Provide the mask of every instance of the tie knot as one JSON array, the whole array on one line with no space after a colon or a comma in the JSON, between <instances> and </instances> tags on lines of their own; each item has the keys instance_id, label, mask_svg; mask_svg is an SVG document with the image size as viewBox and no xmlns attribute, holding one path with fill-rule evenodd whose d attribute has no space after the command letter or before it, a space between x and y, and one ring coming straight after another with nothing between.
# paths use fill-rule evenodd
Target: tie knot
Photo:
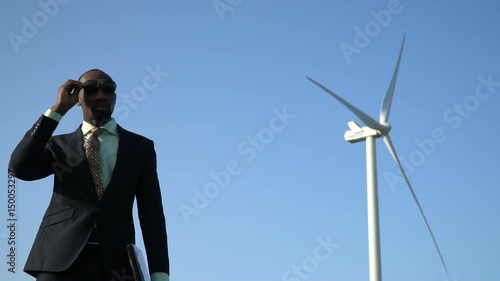
<instances>
[{"instance_id":1,"label":"tie knot","mask_svg":"<svg viewBox=\"0 0 500 281\"><path fill-rule=\"evenodd\" d=\"M92 143L93 142L97 142L98 144L98 136L104 132L106 130L103 128L94 128L89 132L91 132L87 141L88 142Z\"/></svg>"},{"instance_id":2,"label":"tie knot","mask_svg":"<svg viewBox=\"0 0 500 281\"><path fill-rule=\"evenodd\" d=\"M91 130L91 134L97 136L98 136L106 130L104 128L100 128L100 127L98 128L94 128Z\"/></svg>"}]
</instances>

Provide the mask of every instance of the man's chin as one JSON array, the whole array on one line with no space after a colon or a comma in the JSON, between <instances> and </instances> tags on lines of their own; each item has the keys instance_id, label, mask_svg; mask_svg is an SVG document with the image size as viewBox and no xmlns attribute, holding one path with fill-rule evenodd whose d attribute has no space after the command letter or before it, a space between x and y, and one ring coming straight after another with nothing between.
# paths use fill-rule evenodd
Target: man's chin
<instances>
[{"instance_id":1,"label":"man's chin","mask_svg":"<svg viewBox=\"0 0 500 281\"><path fill-rule=\"evenodd\" d=\"M107 108L94 108L92 111L92 112L96 119L100 119L111 118L111 111Z\"/></svg>"}]
</instances>

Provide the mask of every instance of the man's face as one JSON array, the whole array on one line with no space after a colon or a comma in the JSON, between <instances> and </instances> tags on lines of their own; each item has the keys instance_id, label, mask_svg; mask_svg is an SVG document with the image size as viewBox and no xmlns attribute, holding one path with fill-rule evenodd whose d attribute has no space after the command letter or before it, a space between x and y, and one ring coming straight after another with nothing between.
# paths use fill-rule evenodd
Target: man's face
<instances>
[{"instance_id":1,"label":"man's face","mask_svg":"<svg viewBox=\"0 0 500 281\"><path fill-rule=\"evenodd\" d=\"M100 71L93 71L84 75L80 80L85 87L79 91L78 101L81 106L85 120L97 120L110 119L116 102L116 95L115 90L116 86L112 87L114 83L108 75Z\"/></svg>"}]
</instances>

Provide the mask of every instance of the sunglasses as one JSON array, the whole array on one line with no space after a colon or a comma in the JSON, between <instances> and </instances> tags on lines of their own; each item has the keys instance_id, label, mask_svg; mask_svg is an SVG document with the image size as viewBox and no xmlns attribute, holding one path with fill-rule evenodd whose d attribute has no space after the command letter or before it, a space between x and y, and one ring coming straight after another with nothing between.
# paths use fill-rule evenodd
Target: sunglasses
<instances>
[{"instance_id":1,"label":"sunglasses","mask_svg":"<svg viewBox=\"0 0 500 281\"><path fill-rule=\"evenodd\" d=\"M86 80L83 85L84 93L89 94L95 94L99 91L99 87L104 93L109 94L114 93L117 87L116 83L112 80L105 80L101 81L95 80Z\"/></svg>"}]
</instances>

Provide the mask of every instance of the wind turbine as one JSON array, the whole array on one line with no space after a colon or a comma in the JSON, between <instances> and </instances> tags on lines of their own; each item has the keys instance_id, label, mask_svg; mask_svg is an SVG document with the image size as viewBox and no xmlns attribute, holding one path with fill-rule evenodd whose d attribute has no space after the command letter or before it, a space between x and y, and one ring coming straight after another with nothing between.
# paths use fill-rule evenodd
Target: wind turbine
<instances>
[{"instance_id":1,"label":"wind turbine","mask_svg":"<svg viewBox=\"0 0 500 281\"><path fill-rule=\"evenodd\" d=\"M413 188L403 168L390 138L389 133L391 126L388 122L392 101L404 46L406 33L403 39L396 66L389 87L387 91L381 108L379 121L377 121L324 86L311 78L306 76L306 78L332 96L346 107L365 123L366 127L361 127L352 120L348 124L350 130L346 132L344 136L347 141L353 143L362 141L366 141L367 173L367 196L369 251L369 258L370 280L375 281L381 281L381 266L380 245L379 222L378 203L377 180L375 139L382 137L390 153L394 159L409 189L426 225L445 270L448 273L446 265L433 233Z\"/></svg>"}]
</instances>

